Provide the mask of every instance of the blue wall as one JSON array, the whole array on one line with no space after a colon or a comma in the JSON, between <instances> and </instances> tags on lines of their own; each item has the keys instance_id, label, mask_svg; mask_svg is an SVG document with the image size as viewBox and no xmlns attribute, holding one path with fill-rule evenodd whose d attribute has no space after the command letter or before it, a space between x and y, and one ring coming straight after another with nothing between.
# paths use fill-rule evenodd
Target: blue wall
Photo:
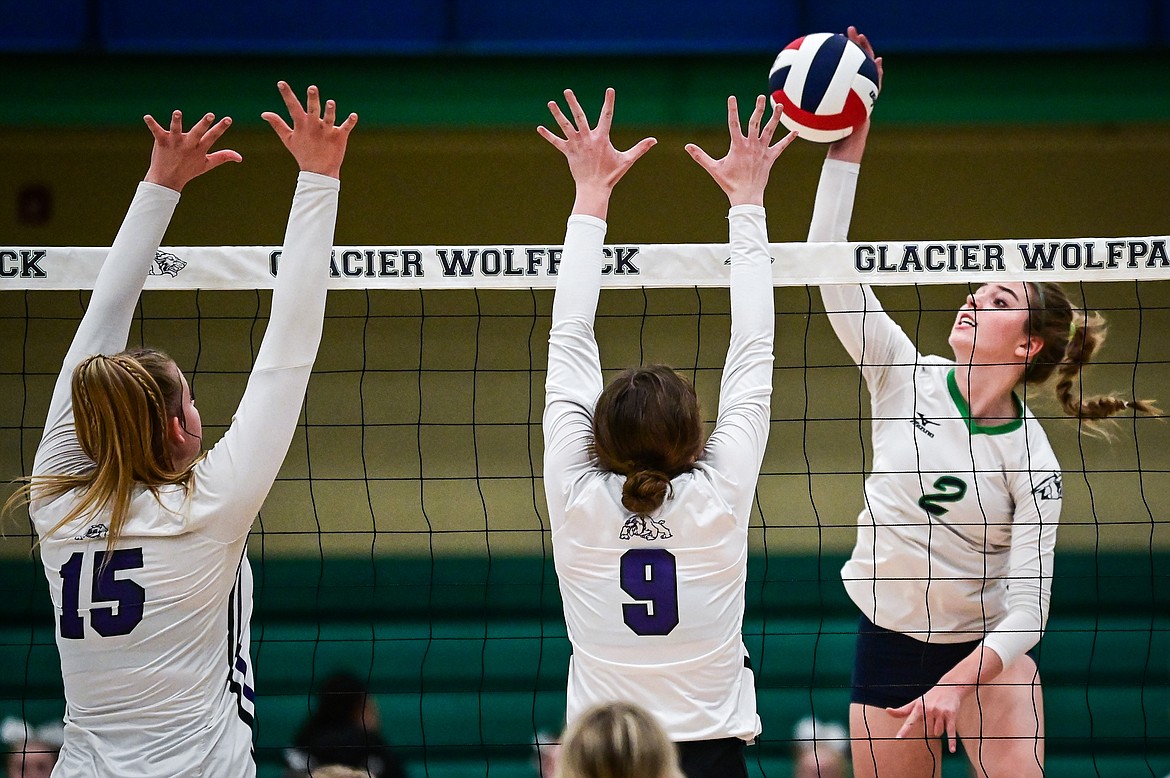
<instances>
[{"instance_id":1,"label":"blue wall","mask_svg":"<svg viewBox=\"0 0 1170 778\"><path fill-rule=\"evenodd\" d=\"M1170 0L1066 0L1062 2L892 0L881 5L868 0L737 0L736 4L702 0L592 0L588 2L550 2L543 0L233 0L181 3L151 0L0 0L0 52L74 51L164 54L550 54L671 54L774 51L802 33L842 29L851 22L869 34L884 52L1164 50L1170 45Z\"/></svg>"}]
</instances>

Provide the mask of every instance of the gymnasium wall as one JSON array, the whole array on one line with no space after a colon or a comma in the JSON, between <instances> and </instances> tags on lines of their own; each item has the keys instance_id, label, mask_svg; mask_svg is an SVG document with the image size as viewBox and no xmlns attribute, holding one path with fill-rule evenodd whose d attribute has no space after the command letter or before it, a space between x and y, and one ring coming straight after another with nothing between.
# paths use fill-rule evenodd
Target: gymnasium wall
<instances>
[{"instance_id":1,"label":"gymnasium wall","mask_svg":"<svg viewBox=\"0 0 1170 778\"><path fill-rule=\"evenodd\" d=\"M724 99L761 92L774 50L801 32L859 21L886 56L887 79L861 181L852 237L863 239L1165 235L1170 194L1170 30L1166 2L1072 3L1035 15L1007 3L953 4L921 14L916 3L892 4L882 19L858 4L746 3L730 19L720 3L633 4L459 3L353 5L334 22L314 16L316 5L243 3L200 9L117 2L61 2L53 25L4 0L2 72L11 101L0 122L0 245L108 245L147 163L150 143L140 115L211 111L237 119L224 142L246 158L189 185L166 240L167 244L279 244L295 175L294 165L258 115L279 105L273 83L283 77L300 89L311 82L362 117L345 164L338 244L557 243L573 196L565 163L534 131L563 87L576 88L593 112L606 85L618 88L617 142L654 134L660 142L618 188L611 211L609 240L639 242L721 242L726 236L724 197L681 149L689 141L715 152L725 148ZM314 514L300 486L281 483L266 507L266 554L317 554L316 523L358 533L327 540L335 553L369 550L368 528L383 532L384 552L425 551L425 535L394 536L435 519L453 530L438 551L539 553L543 542L530 487L501 495L492 514L531 530L486 538L477 494L437 489L428 515L368 508L364 494L333 490ZM1137 448L1132 429L1119 429L1117 444L1078 437L1074 423L1046 425L1067 468L1064 548L1170 549L1170 535L1144 511L1168 502L1166 478L1075 476L1079 469L1166 470L1168 425L1143 424ZM771 478L760 491L771 538L757 528L754 545L793 552L846 551L860 500L861 430L855 421L799 444L793 424L774 428L765 469L787 472L811 461L820 475L810 489L803 478ZM15 318L24 303L0 290L5 371L20 366L13 345L27 339L36 380L8 379L0 393L2 478L26 470L36 431L14 432L21 419L42 419L49 383L81 309L78 295L37 296L32 304L61 318L49 327L28 327ZM852 366L806 373L803 364L845 365L846 357L822 317L814 316L805 342L805 316L819 305L801 290L781 290L776 406L794 418L807 400L816 417L857 419L857 375ZM419 295L391 293L378 304L408 312L537 309L537 333L497 331L482 345L487 360L541 364L549 294ZM1136 315L1118 310L1104 364L1091 374L1089 390L1133 390L1169 403L1170 345L1147 330L1139 342ZM767 200L773 241L803 239L824 149L800 142L778 163ZM238 372L250 365L250 322L241 320L195 346L183 324L152 325L146 336L187 364ZM881 296L927 351L943 352L951 314L963 289L885 290ZM453 335L433 340L436 365L453 369L451 384L432 387L427 412L467 419L468 335L453 323ZM341 316L365 310L364 296L333 293L321 367L361 363L366 346ZM349 419L361 390L352 379L315 378L309 393L311 417ZM204 380L199 399L213 441L233 412L240 382ZM321 433L313 450L330 473L363 467L352 434ZM648 361L693 358L696 346L678 337L683 327L649 333L643 356ZM428 467L465 474L472 452L464 438L428 448ZM638 332L609 328L602 345L608 369L638 357ZM681 291L655 297L654 305L720 311L725 293ZM393 361L413 349L422 319L412 320L377 347L372 358ZM255 296L210 294L199 299L203 316L255 310ZM494 442L496 466L526 468L534 450L526 438ZM1109 310L1133 298L1133 284L1086 287L1091 305ZM410 395L374 393L372 411L385 417L421 412ZM1170 289L1159 283L1141 291L1148 318L1163 332ZM481 398L475 414L514 415L515 394ZM725 342L725 320L713 319L703 358L716 363ZM146 295L151 310L190 310L191 299ZM614 293L602 301L612 312L642 305L640 295ZM307 471L306 447L297 443L284 475ZM0 540L5 555L26 554L25 539ZM699 383L707 408L715 408L713 379ZM1144 364L1136 385L1129 367L1140 344Z\"/></svg>"},{"instance_id":2,"label":"gymnasium wall","mask_svg":"<svg viewBox=\"0 0 1170 778\"><path fill-rule=\"evenodd\" d=\"M447 553L540 553L547 539L542 532L543 500L538 482L497 480L503 474L531 473L540 456L538 422L550 294L517 292L332 293L324 347L308 396L309 434L299 434L263 514L263 541L252 550L268 555ZM862 239L1155 234L1165 232L1157 180L1122 202L1103 193L1134 191L1127 181L1154 179L1137 150L1163 144L1147 161L1166 166L1166 139L1150 129L1119 129L1110 144L1092 144L1083 128L952 130L892 129L876 136L863 180L855 235ZM381 132L374 141L356 135L345 178L338 243L559 242L571 194L562 162L530 132ZM790 553L843 552L851 546L865 450L858 377L811 297L802 289L780 289L774 426L752 535L753 547ZM1065 550L1170 548L1162 507L1169 502L1170 425L1155 422L1118 429L1116 443L1078 436L1075 422L1054 420L1046 425L1065 466L1067 498L1060 543ZM170 351L194 378L209 443L219 438L238 401L264 316L266 293L203 293L199 297L154 292L144 295L145 326L131 335ZM65 293L0 294L6 377L0 389L0 444L6 479L28 468L45 408L55 372L81 310L82 295ZM292 166L265 133L239 135L250 163L216 172L187 189L168 242L279 243L293 176ZM601 313L633 315L598 327L607 369L639 360L718 366L728 336L724 290L651 292L606 292ZM721 194L679 150L685 136L672 130L617 191L611 222L611 241L720 241L726 228ZM1163 283L1142 286L1144 333L1135 312L1110 309L1133 305L1133 284L1091 284L1083 289L1090 306L1106 310L1114 326L1101 366L1090 373L1087 391L1119 390L1162 399L1170 384L1169 290ZM143 148L122 149L106 141L73 171L26 139L28 153L13 154L14 164L51 172L60 192L80 188L83 175L108 173L115 182L94 182L93 191L121 190L116 196L80 197L74 222L100 212L97 244L108 243L142 168ZM782 160L769 197L774 239L799 240L807 224L820 161L819 149L803 143ZM885 303L927 352L946 353L945 335L964 290L953 287L881 290ZM515 424L506 429L415 432L413 420L467 424L473 420ZM420 340L425 337L426 387L410 376L376 374L419 365ZM715 409L717 373L707 370L698 383L709 417ZM371 493L359 482L327 483L311 491L303 479L311 470L321 479L376 478ZM538 372L488 384L480 370L526 370ZM640 325L642 308L681 316ZM24 555L29 542L15 536L4 543L7 554ZM194 336L195 318L231 317ZM375 314L401 316L364 329L371 304ZM374 424L406 424L396 430L359 428L363 413ZM130 130L105 133L141 147ZM720 143L718 130L700 130L702 142ZM1053 405L1030 401L1041 414L1053 414ZM436 481L421 487L412 475L425 474ZM1130 366L1139 353L1143 364L1135 379ZM28 426L22 437L11 429L23 418ZM955 193L981 191L980 203ZM251 170L269 168L272 183ZM79 229L69 243L88 243ZM707 314L701 333L693 314ZM424 197L407 180L423 181ZM33 323L20 319L27 303Z\"/></svg>"}]
</instances>

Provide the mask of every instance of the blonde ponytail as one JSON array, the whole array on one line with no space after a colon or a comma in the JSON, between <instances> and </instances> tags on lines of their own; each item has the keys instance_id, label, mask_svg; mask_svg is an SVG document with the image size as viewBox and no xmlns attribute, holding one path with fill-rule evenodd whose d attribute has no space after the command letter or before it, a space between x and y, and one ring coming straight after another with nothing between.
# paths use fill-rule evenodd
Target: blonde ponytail
<instances>
[{"instance_id":1,"label":"blonde ponytail","mask_svg":"<svg viewBox=\"0 0 1170 778\"><path fill-rule=\"evenodd\" d=\"M175 468L169 449L167 430L171 418L182 417L182 398L177 366L162 352L143 349L110 356L96 355L83 360L73 371L71 385L76 434L81 449L94 465L83 473L32 476L5 504L4 512L33 500L47 500L78 489L81 496L48 535L82 516L94 516L108 511L107 548L111 550L124 529L136 486L140 484L157 495L158 486L173 484L190 485L194 463Z\"/></svg>"}]
</instances>

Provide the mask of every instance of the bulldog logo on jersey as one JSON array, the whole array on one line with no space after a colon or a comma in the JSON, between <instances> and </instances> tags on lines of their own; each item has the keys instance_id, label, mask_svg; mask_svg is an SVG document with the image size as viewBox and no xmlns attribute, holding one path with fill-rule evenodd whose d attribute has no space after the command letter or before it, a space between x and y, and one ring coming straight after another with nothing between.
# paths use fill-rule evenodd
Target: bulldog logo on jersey
<instances>
[{"instance_id":1,"label":"bulldog logo on jersey","mask_svg":"<svg viewBox=\"0 0 1170 778\"><path fill-rule=\"evenodd\" d=\"M75 540L93 540L105 538L109 532L108 528L105 524L99 523L90 526L83 535L72 538Z\"/></svg>"},{"instance_id":2,"label":"bulldog logo on jersey","mask_svg":"<svg viewBox=\"0 0 1170 778\"><path fill-rule=\"evenodd\" d=\"M619 535L619 539L626 540L636 536L648 541L671 538L672 534L663 520L658 520L647 517L633 515L629 517L623 526Z\"/></svg>"},{"instance_id":3,"label":"bulldog logo on jersey","mask_svg":"<svg viewBox=\"0 0 1170 778\"><path fill-rule=\"evenodd\" d=\"M1063 495L1062 482L1062 477L1059 472L1055 472L1035 486L1032 492L1041 500L1057 500L1061 499Z\"/></svg>"},{"instance_id":4,"label":"bulldog logo on jersey","mask_svg":"<svg viewBox=\"0 0 1170 778\"><path fill-rule=\"evenodd\" d=\"M173 254L158 250L148 272L150 276L169 275L175 278L187 265L186 261Z\"/></svg>"}]
</instances>

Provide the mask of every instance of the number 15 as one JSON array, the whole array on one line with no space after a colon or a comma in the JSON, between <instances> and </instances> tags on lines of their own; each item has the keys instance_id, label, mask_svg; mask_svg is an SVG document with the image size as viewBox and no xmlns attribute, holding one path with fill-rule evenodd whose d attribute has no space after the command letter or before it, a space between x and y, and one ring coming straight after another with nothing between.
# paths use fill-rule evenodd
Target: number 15
<instances>
[{"instance_id":1,"label":"number 15","mask_svg":"<svg viewBox=\"0 0 1170 778\"><path fill-rule=\"evenodd\" d=\"M133 581L116 577L120 572L144 567L142 548L115 549L106 561L106 552L98 551L93 554L91 593L91 603L109 602L116 603L116 607L91 607L89 615L92 628L103 637L127 635L141 622L146 598L145 589ZM62 597L62 611L59 621L61 636L67 639L84 639L84 620L80 613L80 595L84 552L75 552L62 567L59 574L63 580Z\"/></svg>"}]
</instances>

